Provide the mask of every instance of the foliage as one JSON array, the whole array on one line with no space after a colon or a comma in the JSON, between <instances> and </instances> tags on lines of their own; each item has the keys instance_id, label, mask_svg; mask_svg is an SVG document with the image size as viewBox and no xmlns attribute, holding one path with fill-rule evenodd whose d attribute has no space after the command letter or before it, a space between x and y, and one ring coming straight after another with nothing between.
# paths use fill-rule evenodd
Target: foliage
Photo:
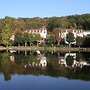
<instances>
[{"instance_id":1,"label":"foliage","mask_svg":"<svg viewBox=\"0 0 90 90\"><path fill-rule=\"evenodd\" d=\"M90 47L90 36L86 37L85 37L83 45L85 47Z\"/></svg>"},{"instance_id":2,"label":"foliage","mask_svg":"<svg viewBox=\"0 0 90 90\"><path fill-rule=\"evenodd\" d=\"M48 38L49 42L50 45L51 43L52 47L55 42L55 35L50 33Z\"/></svg>"},{"instance_id":3,"label":"foliage","mask_svg":"<svg viewBox=\"0 0 90 90\"><path fill-rule=\"evenodd\" d=\"M22 39L23 37L24 44L25 42L25 48L27 46L27 42L29 42L29 34L28 33L24 33Z\"/></svg>"},{"instance_id":4,"label":"foliage","mask_svg":"<svg viewBox=\"0 0 90 90\"><path fill-rule=\"evenodd\" d=\"M66 62L68 66L72 66L72 65L74 61L74 57L69 55L68 57L67 55Z\"/></svg>"},{"instance_id":5,"label":"foliage","mask_svg":"<svg viewBox=\"0 0 90 90\"><path fill-rule=\"evenodd\" d=\"M42 18L38 17L30 18L14 18L6 16L5 18L1 19L0 20L0 30L2 30L2 26L3 26L4 19L9 18L7 19L13 23L10 23L10 25L12 29L13 32L14 30L17 31L22 31L26 29L37 28L42 28L40 27L45 26L49 29L47 30L52 30L54 28L75 28L89 30L90 28L90 14L83 14L81 15L74 15L62 17L50 17L46 18L48 17Z\"/></svg>"},{"instance_id":6,"label":"foliage","mask_svg":"<svg viewBox=\"0 0 90 90\"><path fill-rule=\"evenodd\" d=\"M79 47L83 45L84 39L83 37L77 36L76 39L76 45L80 46Z\"/></svg>"},{"instance_id":7,"label":"foliage","mask_svg":"<svg viewBox=\"0 0 90 90\"><path fill-rule=\"evenodd\" d=\"M34 41L34 37L32 33L31 33L28 35L29 41L30 42Z\"/></svg>"},{"instance_id":8,"label":"foliage","mask_svg":"<svg viewBox=\"0 0 90 90\"><path fill-rule=\"evenodd\" d=\"M70 46L71 44L71 43L75 41L75 38L73 33L71 32L69 32L66 36L66 40L69 44Z\"/></svg>"},{"instance_id":9,"label":"foliage","mask_svg":"<svg viewBox=\"0 0 90 90\"><path fill-rule=\"evenodd\" d=\"M41 38L40 34L34 34L35 41L41 40Z\"/></svg>"},{"instance_id":10,"label":"foliage","mask_svg":"<svg viewBox=\"0 0 90 90\"><path fill-rule=\"evenodd\" d=\"M11 72L12 66L9 56L10 56L9 53L5 52L7 53L3 53L2 55L2 59L1 62L3 74L4 74L5 80L10 80L11 78Z\"/></svg>"},{"instance_id":11,"label":"foliage","mask_svg":"<svg viewBox=\"0 0 90 90\"><path fill-rule=\"evenodd\" d=\"M22 42L23 44L23 34L19 32L17 32L15 36L15 40L14 43L16 43L20 45Z\"/></svg>"},{"instance_id":12,"label":"foliage","mask_svg":"<svg viewBox=\"0 0 90 90\"><path fill-rule=\"evenodd\" d=\"M51 17L53 18L49 18L48 21L47 26L48 24L47 28L51 30L55 28L59 28L60 24L60 22L58 18L59 17Z\"/></svg>"},{"instance_id":13,"label":"foliage","mask_svg":"<svg viewBox=\"0 0 90 90\"><path fill-rule=\"evenodd\" d=\"M5 18L3 24L4 22L1 34L2 41L1 39L2 44L6 45L6 46L10 45L10 41L11 33L11 28L10 24L11 22L7 17Z\"/></svg>"},{"instance_id":14,"label":"foliage","mask_svg":"<svg viewBox=\"0 0 90 90\"><path fill-rule=\"evenodd\" d=\"M57 41L59 46L60 43L61 41L61 34L60 36L61 32L61 28L54 28L52 31L52 32L55 36L56 43Z\"/></svg>"}]
</instances>

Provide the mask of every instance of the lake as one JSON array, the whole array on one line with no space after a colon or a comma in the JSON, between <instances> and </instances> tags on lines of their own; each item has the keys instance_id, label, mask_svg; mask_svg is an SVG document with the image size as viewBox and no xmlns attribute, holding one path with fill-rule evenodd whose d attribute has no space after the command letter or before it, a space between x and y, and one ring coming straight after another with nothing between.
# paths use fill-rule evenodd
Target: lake
<instances>
[{"instance_id":1,"label":"lake","mask_svg":"<svg viewBox=\"0 0 90 90\"><path fill-rule=\"evenodd\" d=\"M1 51L0 54L0 90L90 90L90 53L81 53L71 52L67 53L59 52L41 52L37 53L38 51L37 52L33 51L19 51L13 52L5 51Z\"/></svg>"}]
</instances>

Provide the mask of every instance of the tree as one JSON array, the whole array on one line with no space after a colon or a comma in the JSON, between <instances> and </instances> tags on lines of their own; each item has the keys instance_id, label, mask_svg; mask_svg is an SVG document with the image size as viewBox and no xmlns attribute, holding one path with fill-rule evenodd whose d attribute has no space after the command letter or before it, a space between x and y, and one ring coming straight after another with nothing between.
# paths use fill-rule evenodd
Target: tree
<instances>
[{"instance_id":1,"label":"tree","mask_svg":"<svg viewBox=\"0 0 90 90\"><path fill-rule=\"evenodd\" d=\"M76 41L75 40L74 34L72 32L68 32L70 33L66 34L66 40L69 44L69 48L71 46L72 42Z\"/></svg>"},{"instance_id":2,"label":"tree","mask_svg":"<svg viewBox=\"0 0 90 90\"><path fill-rule=\"evenodd\" d=\"M76 45L80 46L79 47L83 45L84 39L83 37L77 36L76 39Z\"/></svg>"},{"instance_id":3,"label":"tree","mask_svg":"<svg viewBox=\"0 0 90 90\"><path fill-rule=\"evenodd\" d=\"M6 52L7 53L3 53L2 56L1 64L2 66L2 70L4 75L5 81L12 79L11 78L12 65L12 64L10 60L10 54Z\"/></svg>"},{"instance_id":4,"label":"tree","mask_svg":"<svg viewBox=\"0 0 90 90\"><path fill-rule=\"evenodd\" d=\"M90 36L86 36L84 39L84 44L83 42L84 47L90 47Z\"/></svg>"},{"instance_id":5,"label":"tree","mask_svg":"<svg viewBox=\"0 0 90 90\"><path fill-rule=\"evenodd\" d=\"M60 19L61 23L61 28L67 28L68 26L68 21L67 17L61 17L61 21Z\"/></svg>"},{"instance_id":6,"label":"tree","mask_svg":"<svg viewBox=\"0 0 90 90\"><path fill-rule=\"evenodd\" d=\"M68 66L72 66L74 61L74 57L69 55L68 55L66 59L66 62Z\"/></svg>"},{"instance_id":7,"label":"tree","mask_svg":"<svg viewBox=\"0 0 90 90\"><path fill-rule=\"evenodd\" d=\"M52 47L55 41L55 35L51 33L50 34L48 38L49 42L51 45Z\"/></svg>"},{"instance_id":8,"label":"tree","mask_svg":"<svg viewBox=\"0 0 90 90\"><path fill-rule=\"evenodd\" d=\"M23 34L19 32L17 32L15 36L15 41L13 42L18 44L18 46L21 46L19 45L23 43Z\"/></svg>"},{"instance_id":9,"label":"tree","mask_svg":"<svg viewBox=\"0 0 90 90\"><path fill-rule=\"evenodd\" d=\"M54 28L52 31L52 32L54 35L55 37L55 41L56 39L58 46L60 44L61 40L61 28Z\"/></svg>"},{"instance_id":10,"label":"tree","mask_svg":"<svg viewBox=\"0 0 90 90\"><path fill-rule=\"evenodd\" d=\"M25 43L25 48L27 45L28 40L29 42L29 34L28 33L24 33L23 36L23 40Z\"/></svg>"},{"instance_id":11,"label":"tree","mask_svg":"<svg viewBox=\"0 0 90 90\"><path fill-rule=\"evenodd\" d=\"M10 45L10 39L12 34L10 26L11 21L9 20L7 19L9 18L5 18L3 24L4 22L1 34L1 39L2 37L1 43L5 45L6 46Z\"/></svg>"},{"instance_id":12,"label":"tree","mask_svg":"<svg viewBox=\"0 0 90 90\"><path fill-rule=\"evenodd\" d=\"M34 36L31 32L28 36L30 45L31 47L31 44L34 40Z\"/></svg>"},{"instance_id":13,"label":"tree","mask_svg":"<svg viewBox=\"0 0 90 90\"><path fill-rule=\"evenodd\" d=\"M41 39L41 38L40 34L34 34L34 38L37 43L38 46L38 41L42 40Z\"/></svg>"},{"instance_id":14,"label":"tree","mask_svg":"<svg viewBox=\"0 0 90 90\"><path fill-rule=\"evenodd\" d=\"M47 23L48 23L47 29L48 28L50 30L54 29L55 28L59 28L61 22L59 21L58 17L51 17L53 18L49 18Z\"/></svg>"},{"instance_id":15,"label":"tree","mask_svg":"<svg viewBox=\"0 0 90 90\"><path fill-rule=\"evenodd\" d=\"M14 23L15 31L16 32L23 32L25 29L25 22L20 18L16 19L15 19L13 23Z\"/></svg>"},{"instance_id":16,"label":"tree","mask_svg":"<svg viewBox=\"0 0 90 90\"><path fill-rule=\"evenodd\" d=\"M85 19L83 25L82 25L85 30L90 30L90 18L86 18L88 19Z\"/></svg>"}]
</instances>

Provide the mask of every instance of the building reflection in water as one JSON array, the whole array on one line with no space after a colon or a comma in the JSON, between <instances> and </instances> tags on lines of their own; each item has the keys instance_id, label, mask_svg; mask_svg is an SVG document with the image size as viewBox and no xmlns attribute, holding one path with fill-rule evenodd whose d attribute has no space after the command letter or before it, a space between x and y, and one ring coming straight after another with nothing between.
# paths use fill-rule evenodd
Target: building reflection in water
<instances>
[{"instance_id":1,"label":"building reflection in water","mask_svg":"<svg viewBox=\"0 0 90 90\"><path fill-rule=\"evenodd\" d=\"M10 61L11 59L12 64L15 64L15 58L13 52L10 56Z\"/></svg>"},{"instance_id":2,"label":"building reflection in water","mask_svg":"<svg viewBox=\"0 0 90 90\"><path fill-rule=\"evenodd\" d=\"M81 54L81 57L80 54L76 53L66 53L60 54L62 53L52 53L54 54L48 53L44 54L40 52L39 52L36 54L31 54L27 52L27 55L20 53L11 53L5 52L7 53L2 53L1 58L1 72L4 74L5 80L10 80L11 78L11 74L27 74L29 73L38 75L42 74L45 75L43 74L54 76L52 75L57 76L57 75L60 76L60 75L63 76L68 75L68 72L71 72L72 69L74 73L73 73L70 74L70 77L72 77L72 74L73 76L76 70L76 75L78 70L79 75L80 73L85 75L86 75L87 69L89 72L90 66L90 65L87 59L86 61ZM88 66L89 66L89 67L85 67ZM79 67L81 68L76 68ZM84 73L85 71L85 74Z\"/></svg>"},{"instance_id":3,"label":"building reflection in water","mask_svg":"<svg viewBox=\"0 0 90 90\"><path fill-rule=\"evenodd\" d=\"M81 68L86 65L89 66L90 64L87 63L87 61L81 59L81 57L77 62L76 57L77 57L76 53L67 53L63 56L60 55L60 53L58 53L58 63L62 68L62 66L67 67L80 67ZM35 58L36 59L32 62L30 62L24 65L25 68L30 66L34 66L33 67L35 66L40 67L46 67L47 65L47 59L45 55L46 54L41 54L40 51L37 51L37 56L33 58ZM10 59L13 65L14 63L15 65L15 58L13 52L10 57ZM72 64L70 65L67 63L71 63L72 61ZM68 61L68 59L69 59L69 60ZM72 60L71 61L71 59L72 59Z\"/></svg>"},{"instance_id":4,"label":"building reflection in water","mask_svg":"<svg viewBox=\"0 0 90 90\"><path fill-rule=\"evenodd\" d=\"M35 56L35 60L32 62L30 64L30 61L28 65L27 63L24 67L26 68L27 66L31 66L35 67L33 66L38 67L46 67L47 66L47 62L45 54L40 54L42 53L38 52L36 58Z\"/></svg>"},{"instance_id":5,"label":"building reflection in water","mask_svg":"<svg viewBox=\"0 0 90 90\"><path fill-rule=\"evenodd\" d=\"M59 61L58 63L62 66L69 67L71 66L67 65L67 58L70 57L72 57L73 60L71 67L80 67L81 68L86 65L89 66L90 64L89 64L85 61L84 61L81 59L77 61L76 58L76 53L67 53L63 56L59 56L61 55L58 53ZM71 62L72 60L68 60ZM70 59L71 58L69 58L69 59Z\"/></svg>"},{"instance_id":6,"label":"building reflection in water","mask_svg":"<svg viewBox=\"0 0 90 90\"><path fill-rule=\"evenodd\" d=\"M37 56L40 61L39 64L39 66L44 67L48 66L47 65L47 63L46 58L44 54L41 54Z\"/></svg>"}]
</instances>

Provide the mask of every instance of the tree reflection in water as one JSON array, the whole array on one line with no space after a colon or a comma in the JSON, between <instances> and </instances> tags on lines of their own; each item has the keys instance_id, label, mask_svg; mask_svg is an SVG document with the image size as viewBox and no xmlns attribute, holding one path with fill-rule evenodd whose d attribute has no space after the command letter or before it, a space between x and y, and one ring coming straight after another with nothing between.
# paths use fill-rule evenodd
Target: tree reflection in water
<instances>
[{"instance_id":1,"label":"tree reflection in water","mask_svg":"<svg viewBox=\"0 0 90 90\"><path fill-rule=\"evenodd\" d=\"M53 53L53 54L49 52L47 53L37 55L35 52L27 52L27 55L24 54L24 52L20 52L20 53L17 52L13 53L5 52L0 55L1 60L0 61L0 66L1 68L0 72L3 73L5 80L9 80L11 79L11 75L14 74L25 74L42 75L47 75L53 77L65 77L70 79L74 79L89 80L90 82L90 66L89 61L90 63L89 59L87 61L87 58L83 56L85 55L81 53L77 54L79 53L62 53L56 52L58 53ZM89 58L90 58L89 56L88 59Z\"/></svg>"},{"instance_id":2,"label":"tree reflection in water","mask_svg":"<svg viewBox=\"0 0 90 90\"><path fill-rule=\"evenodd\" d=\"M1 68L3 69L1 69L5 78L4 78L6 81L11 79L12 66L12 64L9 57L10 57L10 54L7 52L4 53L0 56L2 57L1 62Z\"/></svg>"}]
</instances>

